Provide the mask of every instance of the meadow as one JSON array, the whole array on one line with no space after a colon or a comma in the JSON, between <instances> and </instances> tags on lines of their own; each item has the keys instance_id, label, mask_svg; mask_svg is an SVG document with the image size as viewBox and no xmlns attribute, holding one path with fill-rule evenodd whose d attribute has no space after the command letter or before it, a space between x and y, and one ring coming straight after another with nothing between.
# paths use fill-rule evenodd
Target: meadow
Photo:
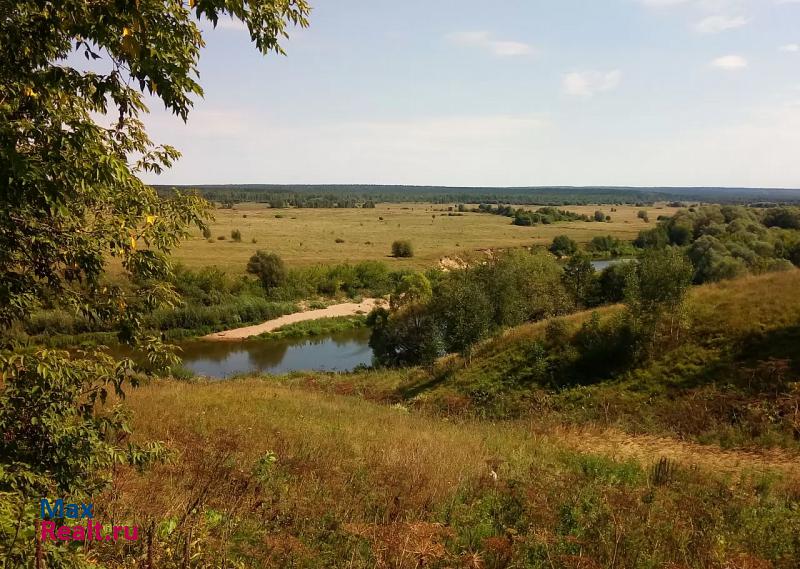
<instances>
[{"instance_id":1,"label":"meadow","mask_svg":"<svg viewBox=\"0 0 800 569\"><path fill-rule=\"evenodd\" d=\"M243 273L249 257L259 248L275 252L291 267L373 260L383 260L393 268L434 266L444 257L465 257L487 250L550 244L556 235L567 234L579 243L586 243L596 236L611 235L624 240L633 240L640 230L653 226L658 215L672 215L677 209L661 204L648 208L632 206L564 206L568 210L591 215L598 209L611 216L611 222L569 222L531 227L514 226L507 217L468 212L460 213L448 211L448 206L426 203L378 204L375 208L309 209L272 209L265 205L241 203L230 209L216 208L208 240L197 231L175 251L174 258L189 267L216 266L233 274ZM409 259L390 257L392 241L408 238L414 247L414 257ZM649 210L651 220L648 224L636 216L640 209ZM231 232L237 229L241 232L241 242L232 241Z\"/></svg>"}]
</instances>

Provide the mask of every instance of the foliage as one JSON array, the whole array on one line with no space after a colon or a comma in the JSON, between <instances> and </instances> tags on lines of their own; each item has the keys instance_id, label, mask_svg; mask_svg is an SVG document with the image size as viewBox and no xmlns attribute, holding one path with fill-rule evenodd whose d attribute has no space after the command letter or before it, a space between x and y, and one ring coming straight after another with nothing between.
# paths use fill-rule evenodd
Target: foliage
<instances>
[{"instance_id":1,"label":"foliage","mask_svg":"<svg viewBox=\"0 0 800 569\"><path fill-rule=\"evenodd\" d=\"M678 341L685 321L684 302L690 286L693 270L692 265L680 249L673 247L663 249L647 251L639 260L635 267L628 275L625 291L625 301L632 329L637 337L639 357L652 356L656 351L666 349L670 342Z\"/></svg>"},{"instance_id":2,"label":"foliage","mask_svg":"<svg viewBox=\"0 0 800 569\"><path fill-rule=\"evenodd\" d=\"M671 217L660 221L656 228L640 233L635 243L638 247L649 248L664 247L668 244L687 247L687 253L694 267L693 279L695 283L713 282L736 277L746 273L760 273L772 270L781 270L796 259L793 253L800 242L800 227L795 227L799 209L786 207L751 208L736 206L705 206L688 210L682 210Z\"/></svg>"},{"instance_id":3,"label":"foliage","mask_svg":"<svg viewBox=\"0 0 800 569\"><path fill-rule=\"evenodd\" d=\"M257 276L265 290L269 291L284 284L287 278L287 271L285 265L280 257L276 254L259 250L249 260L247 266L247 272Z\"/></svg>"},{"instance_id":4,"label":"foliage","mask_svg":"<svg viewBox=\"0 0 800 569\"><path fill-rule=\"evenodd\" d=\"M592 288L594 283L595 271L589 259L583 255L573 255L565 265L562 277L564 287L576 306L585 306L593 292Z\"/></svg>"},{"instance_id":5,"label":"foliage","mask_svg":"<svg viewBox=\"0 0 800 569\"><path fill-rule=\"evenodd\" d=\"M492 326L493 305L487 291L480 281L470 278L470 273L463 271L457 271L447 275L437 285L431 302L435 320L441 328L446 348L449 352L461 352L469 356L471 347L488 333Z\"/></svg>"},{"instance_id":6,"label":"foliage","mask_svg":"<svg viewBox=\"0 0 800 569\"><path fill-rule=\"evenodd\" d=\"M476 211L482 213L487 213L509 217L513 218L511 224L519 226L535 226L539 224L550 224L565 221L591 221L588 216L570 211L548 206L539 208L534 211L527 210L523 208L515 208L509 205L499 205L495 207L490 203L481 203Z\"/></svg>"},{"instance_id":7,"label":"foliage","mask_svg":"<svg viewBox=\"0 0 800 569\"><path fill-rule=\"evenodd\" d=\"M587 246L587 251L594 253L599 253L612 256L613 257L620 256L628 252L625 244L619 239L610 235L604 236L594 236Z\"/></svg>"},{"instance_id":8,"label":"foliage","mask_svg":"<svg viewBox=\"0 0 800 569\"><path fill-rule=\"evenodd\" d=\"M165 284L171 269L166 257L194 224L203 230L207 204L196 196L175 192L163 197L139 179L140 173L159 173L179 156L175 148L156 146L149 140L140 117L145 112L144 91L160 100L167 109L186 121L193 98L203 93L195 79L202 38L198 25L202 17L216 24L222 14L245 21L252 38L261 52L278 51L288 23L304 25L309 8L303 0L232 2L218 0L184 3L145 0L122 7L74 0L51 3L25 0L0 3L3 16L0 26L0 206L0 328L26 318L45 301L119 331L120 341L143 348L147 370L167 368L175 360L159 341L141 332L142 317L156 307L176 302L173 290ZM26 353L1 345L2 385L0 396L0 426L5 435L0 445L0 524L6 560L17 566L32 564L34 541L6 531L31 522L29 502L45 494L81 499L102 488L109 467L123 461L139 466L159 452L144 452L128 445L125 417L104 405L107 394L122 395L124 382L135 378L136 364L130 360L116 361L100 353L72 354L42 350ZM49 567L82 565L81 551L47 544L37 546ZM112 284L102 278L110 257L121 266L128 283ZM68 64L70 55L85 56L103 71L82 71ZM112 117L110 126L100 126L95 117Z\"/></svg>"},{"instance_id":9,"label":"foliage","mask_svg":"<svg viewBox=\"0 0 800 569\"><path fill-rule=\"evenodd\" d=\"M369 203L415 203L424 202L442 204L529 205L545 204L551 206L606 204L634 204L638 207L666 201L673 207L683 207L686 201L743 204L767 200L800 203L800 191L792 190L709 188L624 188L590 187L573 188L557 187L467 187L337 184L224 184L220 185L193 185L182 188L196 189L210 201L227 203L240 202L282 203L286 206L300 208L339 208L370 207ZM173 187L161 186L159 190L167 194Z\"/></svg>"},{"instance_id":10,"label":"foliage","mask_svg":"<svg viewBox=\"0 0 800 569\"><path fill-rule=\"evenodd\" d=\"M392 243L391 250L393 256L399 258L408 258L413 257L414 254L413 247L410 241L406 240L397 240Z\"/></svg>"},{"instance_id":11,"label":"foliage","mask_svg":"<svg viewBox=\"0 0 800 569\"><path fill-rule=\"evenodd\" d=\"M298 322L284 326L273 331L262 334L259 337L271 339L284 338L296 338L322 336L345 331L352 330L366 326L366 316L362 315L350 316L323 318Z\"/></svg>"},{"instance_id":12,"label":"foliage","mask_svg":"<svg viewBox=\"0 0 800 569\"><path fill-rule=\"evenodd\" d=\"M569 299L561 281L561 267L549 253L514 250L498 255L486 262L473 267L446 272L430 272L431 279L420 273L409 273L400 279L390 300L390 310L380 310L373 318L373 347L386 357L379 355L378 360L385 365L411 364L431 361L432 354L438 354L443 350L459 352L469 356L473 346L490 332L502 327L510 326L560 313L569 307ZM417 340L407 339L404 334L422 334L423 329L428 336Z\"/></svg>"},{"instance_id":13,"label":"foliage","mask_svg":"<svg viewBox=\"0 0 800 569\"><path fill-rule=\"evenodd\" d=\"M577 252L578 246L576 242L567 235L559 235L554 238L549 248L550 252L557 256L564 257L570 256Z\"/></svg>"},{"instance_id":14,"label":"foliage","mask_svg":"<svg viewBox=\"0 0 800 569\"><path fill-rule=\"evenodd\" d=\"M489 297L493 310L491 327L513 326L529 321L535 321L563 312L568 308L569 300L561 281L562 269L552 255L538 251L511 250L495 256L487 262L469 270L469 278L477 279Z\"/></svg>"},{"instance_id":15,"label":"foliage","mask_svg":"<svg viewBox=\"0 0 800 569\"><path fill-rule=\"evenodd\" d=\"M431 365L443 352L443 347L440 329L432 314L424 304L410 304L391 312L383 308L374 309L368 316L367 323L373 330L368 344L373 350L376 363L382 366L394 367L412 365Z\"/></svg>"},{"instance_id":16,"label":"foliage","mask_svg":"<svg viewBox=\"0 0 800 569\"><path fill-rule=\"evenodd\" d=\"M235 229L231 231L231 238L233 242L239 243L242 241L242 237L241 232L239 229Z\"/></svg>"}]
</instances>

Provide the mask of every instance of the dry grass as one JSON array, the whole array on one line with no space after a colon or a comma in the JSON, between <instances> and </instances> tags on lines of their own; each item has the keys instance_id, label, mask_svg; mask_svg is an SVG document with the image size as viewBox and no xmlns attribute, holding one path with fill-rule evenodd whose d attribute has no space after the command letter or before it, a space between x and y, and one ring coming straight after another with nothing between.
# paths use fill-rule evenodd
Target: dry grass
<instances>
[{"instance_id":1,"label":"dry grass","mask_svg":"<svg viewBox=\"0 0 800 569\"><path fill-rule=\"evenodd\" d=\"M777 484L779 470L768 469L769 490L743 454L740 468L729 454L706 461L706 450L668 440L675 463L674 473L656 489L650 482L650 467L667 447L648 439L644 447L627 437L621 446L603 439L619 435L557 430L543 433L536 421L497 423L470 421L457 423L359 399L278 386L263 379L194 384L162 382L134 391L126 404L135 413L137 437L164 439L176 453L174 462L141 475L126 471L117 476L114 495L98 502L96 509L152 529L157 567L353 567L364 568L473 567L492 568L538 566L634 567L645 560L653 567L682 562L695 567L719 567L743 556L772 560L772 568L793 567L797 552L787 539L799 524L787 518L786 497L800 491L790 480ZM611 452L621 459L634 455L642 462L614 462L596 455ZM272 451L277 460L259 472L259 460ZM120 553L118 567L146 557L145 549L123 561ZM173 534L159 533L165 519L175 521ZM747 517L754 507L765 517ZM582 453L576 453L569 448L578 442Z\"/></svg>"},{"instance_id":2,"label":"dry grass","mask_svg":"<svg viewBox=\"0 0 800 569\"><path fill-rule=\"evenodd\" d=\"M462 216L447 216L447 206L422 203L411 204L380 204L374 209L271 209L260 204L239 204L233 209L216 209L210 242L197 233L175 251L175 258L191 267L214 265L234 273L242 273L248 259L257 248L277 252L291 267L368 260L383 260L396 267L424 267L434 265L444 256L468 256L480 250L549 244L556 235L567 234L584 244L594 236L611 234L623 239L634 239L641 229L655 226L654 218L648 225L636 217L639 207L620 206L612 213L609 206L575 206L565 208L590 214L599 208L613 217L610 223L571 222L533 227L514 227L508 217L465 212ZM410 239L416 255L410 259L396 259L390 256L391 243L398 239ZM218 241L217 236L230 234L234 228L242 231L242 242ZM671 215L677 209L664 207L659 213Z\"/></svg>"}]
</instances>

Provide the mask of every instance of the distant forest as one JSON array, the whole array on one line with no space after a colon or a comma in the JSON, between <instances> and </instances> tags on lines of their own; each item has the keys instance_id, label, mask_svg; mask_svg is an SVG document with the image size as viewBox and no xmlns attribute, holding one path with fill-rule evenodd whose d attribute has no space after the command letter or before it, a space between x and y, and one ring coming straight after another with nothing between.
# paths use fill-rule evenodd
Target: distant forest
<instances>
[{"instance_id":1,"label":"distant forest","mask_svg":"<svg viewBox=\"0 0 800 569\"><path fill-rule=\"evenodd\" d=\"M224 185L154 186L160 193L169 193L173 190L196 190L208 200L230 205L241 202L269 203L273 207L334 208L371 207L380 202L478 203L552 206L590 204L646 204L658 201L677 202L708 202L728 204L772 205L800 203L800 189L719 188L709 187L678 188L668 187L635 188L631 187L468 187L379 185L315 185L232 184Z\"/></svg>"}]
</instances>

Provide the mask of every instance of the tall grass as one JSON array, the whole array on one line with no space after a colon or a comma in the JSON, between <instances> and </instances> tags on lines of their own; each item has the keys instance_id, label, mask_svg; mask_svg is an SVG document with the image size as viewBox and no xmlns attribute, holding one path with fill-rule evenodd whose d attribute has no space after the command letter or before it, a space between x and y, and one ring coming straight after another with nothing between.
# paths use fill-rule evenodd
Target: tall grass
<instances>
[{"instance_id":1,"label":"tall grass","mask_svg":"<svg viewBox=\"0 0 800 569\"><path fill-rule=\"evenodd\" d=\"M134 413L137 436L169 441L178 459L149 473L121 472L111 493L96 502L96 509L148 529L147 538L127 548L102 548L100 557L115 568L149 557L157 567L179 567L189 558L193 567L480 567L745 567L795 568L800 555L800 520L796 513L799 487L775 475L723 474L693 468L682 460L671 460L670 477L653 478L653 462L615 461L603 455L571 451L555 435L537 434L536 425L526 422L447 421L357 399L279 387L262 381L244 380L210 384L158 383L132 393L127 404Z\"/></svg>"}]
</instances>

